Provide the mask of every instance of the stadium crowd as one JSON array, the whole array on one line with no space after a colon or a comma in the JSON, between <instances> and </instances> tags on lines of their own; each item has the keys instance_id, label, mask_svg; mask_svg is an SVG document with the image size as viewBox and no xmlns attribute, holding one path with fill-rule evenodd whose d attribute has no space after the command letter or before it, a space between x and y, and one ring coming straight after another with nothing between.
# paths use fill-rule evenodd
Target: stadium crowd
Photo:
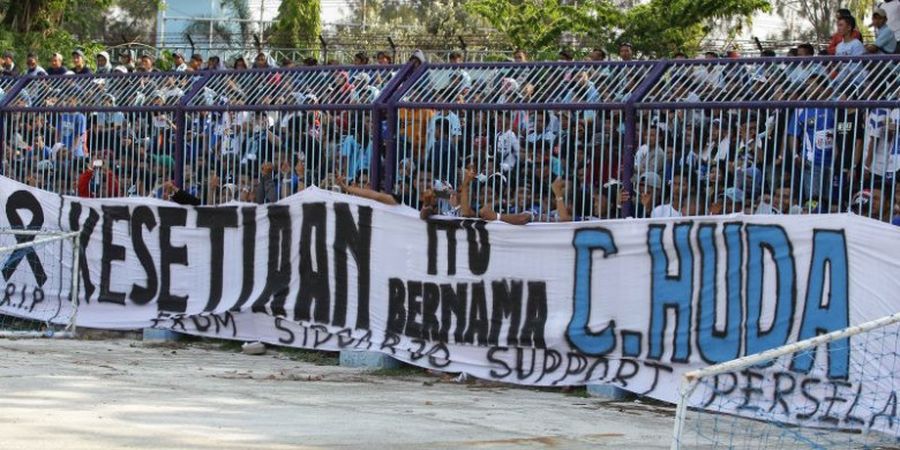
<instances>
[{"instance_id":1,"label":"stadium crowd","mask_svg":"<svg viewBox=\"0 0 900 450\"><path fill-rule=\"evenodd\" d=\"M8 52L0 61L3 76L39 77L7 104L13 109L4 116L2 173L36 187L83 197L128 196L174 198L185 203L216 204L232 201L271 203L312 185L353 193L391 204L403 204L422 210L422 216L478 217L516 224L625 217L665 217L730 213L785 214L856 211L888 222L900 214L895 175L900 166L900 108L787 108L760 110L696 110L641 112L633 167L624 168L624 117L617 111L560 108L544 110L400 108L394 121L374 124L370 109L316 109L315 104L371 105L396 74L390 55L380 51L371 62L364 52L355 56L356 69L251 73L255 70L294 66L259 52L250 65L240 56L227 69L221 57L175 54L172 72L158 72L153 56L124 54L114 66L107 51L97 54L93 71L81 51L74 51L68 68L61 54L54 54L46 70L32 53L21 72ZM517 104L532 102L574 104L622 101L636 86L638 78L590 69L568 70L555 80L536 69L509 67L497 74L449 66L408 91L406 102ZM730 77L705 67L673 94L683 101L698 101L717 92L729 92L738 81L742 90L761 91L767 86L793 86L795 90L839 100L848 92L870 92L873 85L898 98L897 63L890 64L895 73L829 69L822 65L794 65ZM875 41L864 45L856 20L846 9L837 13L835 38L820 52L840 56L895 53L900 32L900 1L895 0L872 12ZM250 72L207 85L193 97L196 108L177 118L175 109L197 79L227 70ZM370 158L381 153L397 157L381 164L395 184L388 193L369 189ZM68 78L55 75L157 73L146 77ZM631 44L622 43L616 59L630 61L636 56ZM789 56L813 56L817 49L806 43L790 51ZM584 58L596 62L611 59L597 48ZM274 110L241 110L242 105L278 105ZM420 50L409 59L415 66L429 61ZM390 148L373 152L376 132ZM631 172L635 191L625 190L621 181ZM512 59L527 63L527 53L518 49ZM96 112L78 112L88 98ZM461 63L464 55L452 52L449 63ZM561 51L560 61L574 60L571 51ZM701 58L738 57L707 52ZM319 62L308 58L301 65L314 66Z\"/></svg>"}]
</instances>

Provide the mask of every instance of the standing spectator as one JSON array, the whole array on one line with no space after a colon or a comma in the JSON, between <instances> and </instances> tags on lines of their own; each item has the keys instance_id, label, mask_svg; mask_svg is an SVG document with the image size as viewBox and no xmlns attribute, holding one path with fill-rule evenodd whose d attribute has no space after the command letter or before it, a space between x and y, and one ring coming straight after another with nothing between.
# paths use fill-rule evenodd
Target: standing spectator
<instances>
[{"instance_id":1,"label":"standing spectator","mask_svg":"<svg viewBox=\"0 0 900 450\"><path fill-rule=\"evenodd\" d=\"M887 26L888 18L886 11L881 8L877 8L873 11L872 24L875 29L875 40L874 44L868 44L864 47L868 53L891 54L895 53L898 42L894 32Z\"/></svg>"},{"instance_id":2,"label":"standing spectator","mask_svg":"<svg viewBox=\"0 0 900 450\"><path fill-rule=\"evenodd\" d=\"M633 60L633 48L631 44L626 42L619 45L619 56L622 61L629 61Z\"/></svg>"},{"instance_id":3,"label":"standing spectator","mask_svg":"<svg viewBox=\"0 0 900 450\"><path fill-rule=\"evenodd\" d=\"M388 65L392 64L392 59L390 55L383 51L379 51L376 56L377 63L380 65Z\"/></svg>"},{"instance_id":4,"label":"standing spectator","mask_svg":"<svg viewBox=\"0 0 900 450\"><path fill-rule=\"evenodd\" d=\"M96 73L99 74L111 73L114 70L110 62L109 55L106 51L101 51L96 56Z\"/></svg>"},{"instance_id":5,"label":"standing spectator","mask_svg":"<svg viewBox=\"0 0 900 450\"><path fill-rule=\"evenodd\" d=\"M37 55L33 53L28 53L26 60L26 66L27 68L25 74L27 76L45 76L49 73L42 67L39 64Z\"/></svg>"},{"instance_id":6,"label":"standing spectator","mask_svg":"<svg viewBox=\"0 0 900 450\"><path fill-rule=\"evenodd\" d=\"M188 66L185 61L183 53L179 51L175 51L173 55L173 72L184 72L188 71Z\"/></svg>"},{"instance_id":7,"label":"standing spectator","mask_svg":"<svg viewBox=\"0 0 900 450\"><path fill-rule=\"evenodd\" d=\"M841 42L835 47L835 56L857 56L865 54L865 48L862 43L857 29L856 20L851 16L843 16L838 18L837 23L837 31L843 38Z\"/></svg>"},{"instance_id":8,"label":"standing spectator","mask_svg":"<svg viewBox=\"0 0 900 450\"><path fill-rule=\"evenodd\" d=\"M63 75L67 73L67 69L63 65L63 56L59 53L55 53L51 56L50 63L50 67L46 70L47 74L52 75Z\"/></svg>"},{"instance_id":9,"label":"standing spectator","mask_svg":"<svg viewBox=\"0 0 900 450\"><path fill-rule=\"evenodd\" d=\"M520 63L524 63L528 61L528 57L526 52L522 49L521 48L517 48L513 53L513 58L514 62Z\"/></svg>"},{"instance_id":10,"label":"standing spectator","mask_svg":"<svg viewBox=\"0 0 900 450\"><path fill-rule=\"evenodd\" d=\"M240 57L236 58L233 64L233 69L236 70L244 70L248 69L246 62L243 56L238 56Z\"/></svg>"},{"instance_id":11,"label":"standing spectator","mask_svg":"<svg viewBox=\"0 0 900 450\"><path fill-rule=\"evenodd\" d=\"M840 29L832 36L827 49L827 53L830 55L835 55L837 54L836 50L838 45L843 42L845 37ZM853 20L855 26L855 20L853 17L851 12L847 9L839 9L836 18L838 21L849 18ZM862 39L862 35L854 26L854 30L852 31L853 37L861 41Z\"/></svg>"},{"instance_id":12,"label":"standing spectator","mask_svg":"<svg viewBox=\"0 0 900 450\"><path fill-rule=\"evenodd\" d=\"M802 151L805 164L796 160L802 157L795 153L795 168L803 166L801 193L801 203L819 197L822 189L826 187L830 189L832 181L832 161L835 137L834 133L836 120L834 109L830 108L804 108L795 110L789 122L788 133L793 139L791 149ZM820 75L812 75L808 81L810 92L822 92L824 98L831 98L831 92L827 85L827 77ZM801 173L795 173L794 176L801 180Z\"/></svg>"},{"instance_id":13,"label":"standing spectator","mask_svg":"<svg viewBox=\"0 0 900 450\"><path fill-rule=\"evenodd\" d=\"M0 73L5 76L12 76L14 77L19 75L19 71L16 67L14 61L15 55L11 52L8 51L3 53L2 58L0 61L0 67L2 67L2 71Z\"/></svg>"},{"instance_id":14,"label":"standing spectator","mask_svg":"<svg viewBox=\"0 0 900 450\"><path fill-rule=\"evenodd\" d=\"M353 64L356 65L368 65L369 63L369 57L364 52L360 52L356 54L355 53L353 60Z\"/></svg>"},{"instance_id":15,"label":"standing spectator","mask_svg":"<svg viewBox=\"0 0 900 450\"><path fill-rule=\"evenodd\" d=\"M196 53L192 55L189 65L188 71L194 72L198 72L202 69L203 59L202 55Z\"/></svg>"},{"instance_id":16,"label":"standing spectator","mask_svg":"<svg viewBox=\"0 0 900 450\"><path fill-rule=\"evenodd\" d=\"M261 165L261 174L258 185L255 187L254 199L256 203L261 204L274 203L277 199L277 194L273 175L274 167L271 162L266 162Z\"/></svg>"},{"instance_id":17,"label":"standing spectator","mask_svg":"<svg viewBox=\"0 0 900 450\"><path fill-rule=\"evenodd\" d=\"M219 56L210 56L207 61L207 65L206 70L211 71L224 70L225 68L223 65Z\"/></svg>"},{"instance_id":18,"label":"standing spectator","mask_svg":"<svg viewBox=\"0 0 900 450\"><path fill-rule=\"evenodd\" d=\"M412 54L409 61L413 66L414 68L418 68L421 64L429 62L427 58L423 51L417 48Z\"/></svg>"},{"instance_id":19,"label":"standing spectator","mask_svg":"<svg viewBox=\"0 0 900 450\"><path fill-rule=\"evenodd\" d=\"M267 69L272 68L269 63L267 55L261 52L256 55L253 66L254 69Z\"/></svg>"},{"instance_id":20,"label":"standing spectator","mask_svg":"<svg viewBox=\"0 0 900 450\"><path fill-rule=\"evenodd\" d=\"M135 71L134 57L131 50L127 50L119 55L119 65L114 69L120 72L123 72L130 73Z\"/></svg>"},{"instance_id":21,"label":"standing spectator","mask_svg":"<svg viewBox=\"0 0 900 450\"><path fill-rule=\"evenodd\" d=\"M136 72L149 73L158 71L154 67L154 61L152 56L148 54L143 54L140 59L139 67L135 69Z\"/></svg>"},{"instance_id":22,"label":"standing spectator","mask_svg":"<svg viewBox=\"0 0 900 450\"><path fill-rule=\"evenodd\" d=\"M603 49L599 48L595 48L588 54L587 59L589 61L605 61L607 58L607 54Z\"/></svg>"},{"instance_id":23,"label":"standing spectator","mask_svg":"<svg viewBox=\"0 0 900 450\"><path fill-rule=\"evenodd\" d=\"M84 114L78 112L72 113L70 112L60 113L57 128L57 137L69 154L76 158L82 158L87 157L86 145L87 131L87 121ZM74 97L64 106L74 106L78 104Z\"/></svg>"},{"instance_id":24,"label":"standing spectator","mask_svg":"<svg viewBox=\"0 0 900 450\"><path fill-rule=\"evenodd\" d=\"M77 191L79 197L88 198L100 198L114 196L118 191L118 182L113 172L109 169L104 167L104 163L101 159L94 162L92 167L88 168L80 174L77 183Z\"/></svg>"},{"instance_id":25,"label":"standing spectator","mask_svg":"<svg viewBox=\"0 0 900 450\"><path fill-rule=\"evenodd\" d=\"M352 100L358 103L369 104L374 103L381 91L375 86L371 85L371 77L366 73L360 72L353 76L353 88L351 95Z\"/></svg>"},{"instance_id":26,"label":"standing spectator","mask_svg":"<svg viewBox=\"0 0 900 450\"><path fill-rule=\"evenodd\" d=\"M895 181L895 174L900 168L900 133L898 129L900 125L900 108L890 109L881 108L870 111L866 132L867 144L865 150L864 169L872 175L869 179L870 186L879 189L891 189Z\"/></svg>"},{"instance_id":27,"label":"standing spectator","mask_svg":"<svg viewBox=\"0 0 900 450\"><path fill-rule=\"evenodd\" d=\"M71 70L74 74L79 75L92 74L92 72L85 64L83 51L79 50L72 51L72 60L73 66Z\"/></svg>"},{"instance_id":28,"label":"standing spectator","mask_svg":"<svg viewBox=\"0 0 900 450\"><path fill-rule=\"evenodd\" d=\"M458 51L453 51L449 54L448 59L449 63L454 64L460 64L464 62L464 59L462 54Z\"/></svg>"},{"instance_id":29,"label":"standing spectator","mask_svg":"<svg viewBox=\"0 0 900 450\"><path fill-rule=\"evenodd\" d=\"M898 51L900 51L900 0L887 0L877 5L878 8L884 10L887 16L887 26L894 34L895 41L898 41Z\"/></svg>"}]
</instances>

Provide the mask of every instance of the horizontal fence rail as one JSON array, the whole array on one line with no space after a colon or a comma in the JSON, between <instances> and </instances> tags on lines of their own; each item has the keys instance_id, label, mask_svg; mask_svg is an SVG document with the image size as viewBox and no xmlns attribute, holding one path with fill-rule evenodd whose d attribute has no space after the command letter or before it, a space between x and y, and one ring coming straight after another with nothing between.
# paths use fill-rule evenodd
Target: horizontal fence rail
<instances>
[{"instance_id":1,"label":"horizontal fence rail","mask_svg":"<svg viewBox=\"0 0 900 450\"><path fill-rule=\"evenodd\" d=\"M335 66L140 74L79 75L0 79L0 154L3 174L38 188L85 197L122 196L169 197L176 187L192 195L199 204L276 201L311 186L337 190L349 185L385 191L400 203L442 215L508 220L515 223L724 214L788 214L853 212L889 222L900 216L895 177L900 165L900 60L897 56L823 58L765 58L622 62L428 64Z\"/></svg>"}]
</instances>

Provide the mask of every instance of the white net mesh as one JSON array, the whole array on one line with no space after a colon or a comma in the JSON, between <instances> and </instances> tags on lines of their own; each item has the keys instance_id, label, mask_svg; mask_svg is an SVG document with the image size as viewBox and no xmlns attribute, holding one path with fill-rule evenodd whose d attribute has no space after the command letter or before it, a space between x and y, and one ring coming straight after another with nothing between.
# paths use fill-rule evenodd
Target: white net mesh
<instances>
[{"instance_id":1,"label":"white net mesh","mask_svg":"<svg viewBox=\"0 0 900 450\"><path fill-rule=\"evenodd\" d=\"M0 275L4 281L0 289L0 337L69 337L74 334L77 301L73 301L73 283L77 283L77 263L74 257L76 234L70 233L2 229L0 233Z\"/></svg>"},{"instance_id":2,"label":"white net mesh","mask_svg":"<svg viewBox=\"0 0 900 450\"><path fill-rule=\"evenodd\" d=\"M900 345L900 313L862 325L720 365L688 375L682 389L673 448L900 448L900 420L897 394L900 378L897 374Z\"/></svg>"}]
</instances>

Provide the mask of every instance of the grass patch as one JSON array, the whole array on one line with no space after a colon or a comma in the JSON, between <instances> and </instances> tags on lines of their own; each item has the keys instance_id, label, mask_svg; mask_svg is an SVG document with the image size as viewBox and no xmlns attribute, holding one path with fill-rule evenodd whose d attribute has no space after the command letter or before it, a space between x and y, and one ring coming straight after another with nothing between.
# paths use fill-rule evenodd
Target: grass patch
<instances>
[{"instance_id":1,"label":"grass patch","mask_svg":"<svg viewBox=\"0 0 900 450\"><path fill-rule=\"evenodd\" d=\"M286 348L278 348L277 351L283 355L294 361L298 361L313 364L319 366L335 366L339 365L339 353L314 350L308 350L284 347Z\"/></svg>"},{"instance_id":2,"label":"grass patch","mask_svg":"<svg viewBox=\"0 0 900 450\"><path fill-rule=\"evenodd\" d=\"M388 377L421 376L425 374L425 369L410 365L403 364L399 367L395 368L382 368L369 372L371 375Z\"/></svg>"}]
</instances>

